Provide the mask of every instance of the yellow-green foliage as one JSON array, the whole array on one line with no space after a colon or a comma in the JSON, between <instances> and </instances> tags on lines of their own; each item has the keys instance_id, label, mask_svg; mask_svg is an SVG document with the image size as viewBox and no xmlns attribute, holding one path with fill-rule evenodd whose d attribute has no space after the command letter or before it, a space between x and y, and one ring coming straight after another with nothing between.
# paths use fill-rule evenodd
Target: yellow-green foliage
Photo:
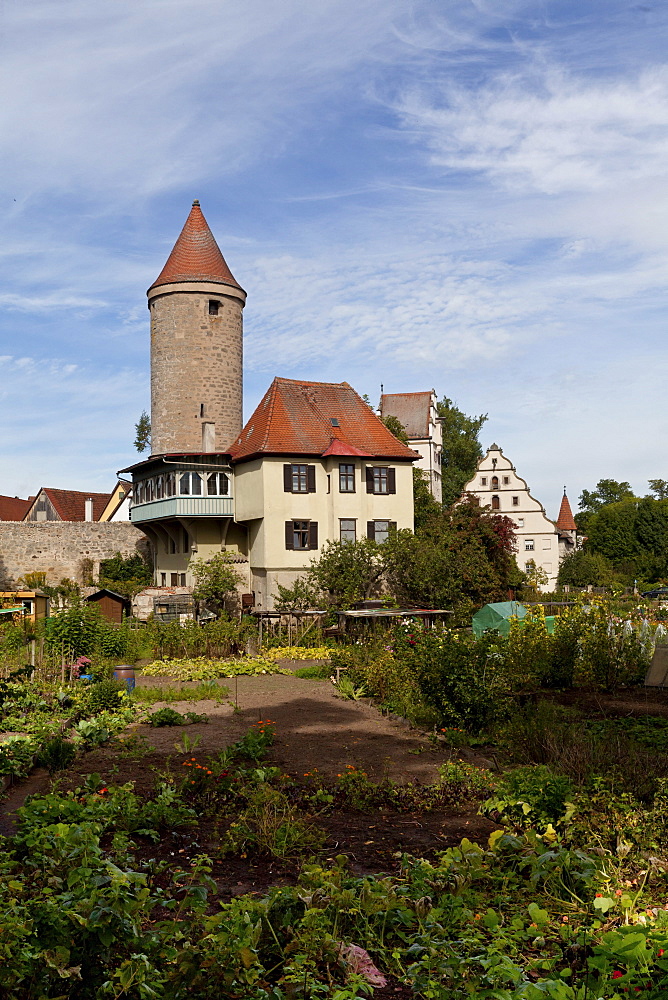
<instances>
[{"instance_id":1,"label":"yellow-green foliage","mask_svg":"<svg viewBox=\"0 0 668 1000\"><path fill-rule=\"evenodd\" d=\"M200 681L242 675L273 674L279 673L288 674L292 672L280 667L266 657L243 658L235 660L215 660L204 657L156 660L142 668L142 673L146 676L162 676L181 681Z\"/></svg>"},{"instance_id":2,"label":"yellow-green foliage","mask_svg":"<svg viewBox=\"0 0 668 1000\"><path fill-rule=\"evenodd\" d=\"M263 652L263 657L268 660L286 659L299 660L324 659L329 659L332 650L326 646L312 647L287 646L268 649Z\"/></svg>"}]
</instances>

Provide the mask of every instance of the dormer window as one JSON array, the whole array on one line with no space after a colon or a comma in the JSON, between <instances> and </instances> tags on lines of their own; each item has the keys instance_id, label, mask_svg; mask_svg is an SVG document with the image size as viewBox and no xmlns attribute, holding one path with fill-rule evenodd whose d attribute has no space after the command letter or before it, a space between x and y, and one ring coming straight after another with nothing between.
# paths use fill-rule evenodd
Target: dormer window
<instances>
[{"instance_id":1,"label":"dormer window","mask_svg":"<svg viewBox=\"0 0 668 1000\"><path fill-rule=\"evenodd\" d=\"M220 302L217 300L209 300L208 305L208 312L210 316L218 316L220 308Z\"/></svg>"}]
</instances>

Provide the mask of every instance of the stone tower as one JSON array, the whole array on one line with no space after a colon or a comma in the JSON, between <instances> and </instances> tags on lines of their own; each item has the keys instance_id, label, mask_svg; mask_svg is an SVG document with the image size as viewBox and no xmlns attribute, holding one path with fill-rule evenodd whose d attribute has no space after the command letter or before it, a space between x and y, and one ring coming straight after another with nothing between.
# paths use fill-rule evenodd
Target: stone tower
<instances>
[{"instance_id":1,"label":"stone tower","mask_svg":"<svg viewBox=\"0 0 668 1000\"><path fill-rule=\"evenodd\" d=\"M198 201L194 201L188 218L161 273L147 292L151 321L151 408L152 454L224 452L238 436L242 428L242 315L246 294L233 277L203 215Z\"/></svg>"}]
</instances>

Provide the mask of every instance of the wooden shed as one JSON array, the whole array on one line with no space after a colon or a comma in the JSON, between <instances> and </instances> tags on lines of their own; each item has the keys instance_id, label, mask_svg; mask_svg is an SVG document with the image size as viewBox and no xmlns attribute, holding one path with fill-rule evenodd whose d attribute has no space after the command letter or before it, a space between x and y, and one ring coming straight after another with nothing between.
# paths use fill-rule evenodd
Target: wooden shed
<instances>
[{"instance_id":1,"label":"wooden shed","mask_svg":"<svg viewBox=\"0 0 668 1000\"><path fill-rule=\"evenodd\" d=\"M99 606L102 615L110 621L120 625L124 615L128 617L131 613L131 601L122 595L107 589L103 588L85 598L85 602Z\"/></svg>"}]
</instances>

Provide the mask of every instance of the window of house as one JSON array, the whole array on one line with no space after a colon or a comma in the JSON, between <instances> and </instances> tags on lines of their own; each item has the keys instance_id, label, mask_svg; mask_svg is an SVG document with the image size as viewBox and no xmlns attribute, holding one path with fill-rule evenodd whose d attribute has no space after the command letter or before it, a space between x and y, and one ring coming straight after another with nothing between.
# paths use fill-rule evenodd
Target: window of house
<instances>
[{"instance_id":1,"label":"window of house","mask_svg":"<svg viewBox=\"0 0 668 1000\"><path fill-rule=\"evenodd\" d=\"M379 495L393 494L396 493L396 481L395 470L390 467L366 467L366 483L367 493L371 493Z\"/></svg>"},{"instance_id":2,"label":"window of house","mask_svg":"<svg viewBox=\"0 0 668 1000\"><path fill-rule=\"evenodd\" d=\"M217 300L209 300L208 305L208 311L209 315L214 316L218 316L220 308L220 302Z\"/></svg>"},{"instance_id":3,"label":"window of house","mask_svg":"<svg viewBox=\"0 0 668 1000\"><path fill-rule=\"evenodd\" d=\"M174 496L176 493L176 476L174 472L170 472L165 475L165 496L168 497Z\"/></svg>"},{"instance_id":4,"label":"window of house","mask_svg":"<svg viewBox=\"0 0 668 1000\"><path fill-rule=\"evenodd\" d=\"M339 464L339 488L340 492L355 492L355 468L354 464Z\"/></svg>"},{"instance_id":5,"label":"window of house","mask_svg":"<svg viewBox=\"0 0 668 1000\"><path fill-rule=\"evenodd\" d=\"M367 522L367 537L381 544L387 541L391 529L396 529L396 522L385 520L376 520Z\"/></svg>"},{"instance_id":6,"label":"window of house","mask_svg":"<svg viewBox=\"0 0 668 1000\"><path fill-rule=\"evenodd\" d=\"M509 477L505 476L503 478L503 484L505 485L509 485L510 479L509 481Z\"/></svg>"},{"instance_id":7,"label":"window of house","mask_svg":"<svg viewBox=\"0 0 668 1000\"><path fill-rule=\"evenodd\" d=\"M534 540L532 539L525 539L525 551L533 551L534 549Z\"/></svg>"},{"instance_id":8,"label":"window of house","mask_svg":"<svg viewBox=\"0 0 668 1000\"><path fill-rule=\"evenodd\" d=\"M180 586L185 587L186 585L186 574L181 572L180 577Z\"/></svg>"},{"instance_id":9,"label":"window of house","mask_svg":"<svg viewBox=\"0 0 668 1000\"><path fill-rule=\"evenodd\" d=\"M160 575L161 579L161 586L166 586L166 573L162 572Z\"/></svg>"},{"instance_id":10,"label":"window of house","mask_svg":"<svg viewBox=\"0 0 668 1000\"><path fill-rule=\"evenodd\" d=\"M500 508L500 501L499 497L496 495L492 497L492 499L491 506L493 510L499 510Z\"/></svg>"},{"instance_id":11,"label":"window of house","mask_svg":"<svg viewBox=\"0 0 668 1000\"><path fill-rule=\"evenodd\" d=\"M524 519L522 518L518 518L516 523L519 528L523 528L524 526Z\"/></svg>"},{"instance_id":12,"label":"window of house","mask_svg":"<svg viewBox=\"0 0 668 1000\"><path fill-rule=\"evenodd\" d=\"M487 486L487 477L481 477L481 486Z\"/></svg>"},{"instance_id":13,"label":"window of house","mask_svg":"<svg viewBox=\"0 0 668 1000\"><path fill-rule=\"evenodd\" d=\"M545 562L547 563L543 563L543 568L548 575L552 575L552 563L550 562Z\"/></svg>"},{"instance_id":14,"label":"window of house","mask_svg":"<svg viewBox=\"0 0 668 1000\"><path fill-rule=\"evenodd\" d=\"M513 496L512 499L512 505L515 506L519 506L519 496Z\"/></svg>"},{"instance_id":15,"label":"window of house","mask_svg":"<svg viewBox=\"0 0 668 1000\"><path fill-rule=\"evenodd\" d=\"M315 492L315 466L303 464L286 464L284 467L284 492L301 493Z\"/></svg>"},{"instance_id":16,"label":"window of house","mask_svg":"<svg viewBox=\"0 0 668 1000\"><path fill-rule=\"evenodd\" d=\"M208 476L207 483L207 496L229 496L229 479L226 473L213 473Z\"/></svg>"},{"instance_id":17,"label":"window of house","mask_svg":"<svg viewBox=\"0 0 668 1000\"><path fill-rule=\"evenodd\" d=\"M171 573L170 580L170 585L174 587L178 586L178 579L179 575L176 573Z\"/></svg>"},{"instance_id":18,"label":"window of house","mask_svg":"<svg viewBox=\"0 0 668 1000\"><path fill-rule=\"evenodd\" d=\"M194 495L198 496L202 495L202 477L196 472L190 473L182 473L180 477L180 495Z\"/></svg>"},{"instance_id":19,"label":"window of house","mask_svg":"<svg viewBox=\"0 0 668 1000\"><path fill-rule=\"evenodd\" d=\"M340 542L356 542L356 519L340 519Z\"/></svg>"},{"instance_id":20,"label":"window of house","mask_svg":"<svg viewBox=\"0 0 668 1000\"><path fill-rule=\"evenodd\" d=\"M551 539L549 538L545 538L544 537L542 546L543 550L546 550L551 549Z\"/></svg>"},{"instance_id":21,"label":"window of house","mask_svg":"<svg viewBox=\"0 0 668 1000\"><path fill-rule=\"evenodd\" d=\"M492 477L491 482L491 488L494 489L498 489L499 487L499 479L496 475Z\"/></svg>"},{"instance_id":22,"label":"window of house","mask_svg":"<svg viewBox=\"0 0 668 1000\"><path fill-rule=\"evenodd\" d=\"M179 489L180 495L190 495L190 473L181 474L180 479Z\"/></svg>"},{"instance_id":23,"label":"window of house","mask_svg":"<svg viewBox=\"0 0 668 1000\"><path fill-rule=\"evenodd\" d=\"M286 549L293 550L313 550L318 548L318 525L316 521L302 520L285 521L285 535Z\"/></svg>"},{"instance_id":24,"label":"window of house","mask_svg":"<svg viewBox=\"0 0 668 1000\"><path fill-rule=\"evenodd\" d=\"M164 476L160 475L156 477L155 484L155 493L156 499L162 499L164 495Z\"/></svg>"}]
</instances>

